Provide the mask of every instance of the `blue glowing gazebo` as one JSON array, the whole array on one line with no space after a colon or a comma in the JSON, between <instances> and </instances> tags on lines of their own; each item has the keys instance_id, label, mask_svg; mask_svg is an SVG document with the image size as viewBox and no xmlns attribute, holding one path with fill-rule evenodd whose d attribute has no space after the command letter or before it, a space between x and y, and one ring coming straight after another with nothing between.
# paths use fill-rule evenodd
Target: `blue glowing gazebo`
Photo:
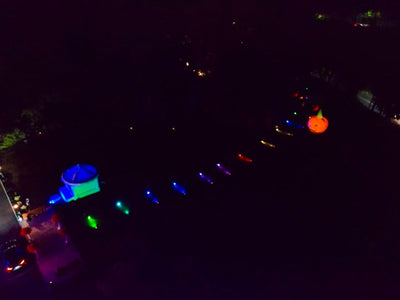
<instances>
[{"instance_id":1,"label":"blue glowing gazebo","mask_svg":"<svg viewBox=\"0 0 400 300\"><path fill-rule=\"evenodd\" d=\"M51 196L49 203L52 204L62 199L67 202L88 196L95 193L99 192L100 190L98 179L98 173L95 167L91 165L87 164L77 164L64 171L61 176L61 180L65 185L59 189L59 195L62 197L56 197L57 195Z\"/></svg>"}]
</instances>

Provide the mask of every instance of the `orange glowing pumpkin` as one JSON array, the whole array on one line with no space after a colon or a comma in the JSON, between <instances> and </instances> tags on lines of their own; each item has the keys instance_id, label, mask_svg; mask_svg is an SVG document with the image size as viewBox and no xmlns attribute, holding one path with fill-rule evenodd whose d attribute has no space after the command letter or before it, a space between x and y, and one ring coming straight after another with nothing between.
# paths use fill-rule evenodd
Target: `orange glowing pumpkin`
<instances>
[{"instance_id":1,"label":"orange glowing pumpkin","mask_svg":"<svg viewBox=\"0 0 400 300\"><path fill-rule=\"evenodd\" d=\"M329 123L327 119L322 115L322 110L319 110L317 114L318 115L316 115L309 117L309 119L307 125L311 133L318 134L320 134L326 131L327 128Z\"/></svg>"}]
</instances>

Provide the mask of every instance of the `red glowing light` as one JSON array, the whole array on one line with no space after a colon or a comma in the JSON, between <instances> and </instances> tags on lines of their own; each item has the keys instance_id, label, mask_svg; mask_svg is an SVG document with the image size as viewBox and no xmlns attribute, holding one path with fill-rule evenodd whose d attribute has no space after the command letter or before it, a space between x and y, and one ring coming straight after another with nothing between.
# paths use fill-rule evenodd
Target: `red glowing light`
<instances>
[{"instance_id":1,"label":"red glowing light","mask_svg":"<svg viewBox=\"0 0 400 300\"><path fill-rule=\"evenodd\" d=\"M23 259L19 262L19 266L20 265L26 264L26 263L25 259Z\"/></svg>"},{"instance_id":2,"label":"red glowing light","mask_svg":"<svg viewBox=\"0 0 400 300\"><path fill-rule=\"evenodd\" d=\"M317 105L311 110L315 112L319 110L319 105Z\"/></svg>"},{"instance_id":3,"label":"red glowing light","mask_svg":"<svg viewBox=\"0 0 400 300\"><path fill-rule=\"evenodd\" d=\"M14 269L11 267L7 267L6 270L8 272L10 272Z\"/></svg>"},{"instance_id":4,"label":"red glowing light","mask_svg":"<svg viewBox=\"0 0 400 300\"><path fill-rule=\"evenodd\" d=\"M300 95L298 93L294 93L294 97L298 97Z\"/></svg>"},{"instance_id":5,"label":"red glowing light","mask_svg":"<svg viewBox=\"0 0 400 300\"><path fill-rule=\"evenodd\" d=\"M238 155L239 159L240 159L246 162L252 162L252 159L249 158L239 153Z\"/></svg>"},{"instance_id":6,"label":"red glowing light","mask_svg":"<svg viewBox=\"0 0 400 300\"><path fill-rule=\"evenodd\" d=\"M357 24L355 22L353 26L356 27L357 27Z\"/></svg>"},{"instance_id":7,"label":"red glowing light","mask_svg":"<svg viewBox=\"0 0 400 300\"><path fill-rule=\"evenodd\" d=\"M32 243L30 243L29 245L28 243L27 250L29 253L36 253L37 251L35 245Z\"/></svg>"},{"instance_id":8,"label":"red glowing light","mask_svg":"<svg viewBox=\"0 0 400 300\"><path fill-rule=\"evenodd\" d=\"M29 227L25 227L20 230L20 235L25 237L25 236L29 235L32 231L33 230Z\"/></svg>"}]
</instances>

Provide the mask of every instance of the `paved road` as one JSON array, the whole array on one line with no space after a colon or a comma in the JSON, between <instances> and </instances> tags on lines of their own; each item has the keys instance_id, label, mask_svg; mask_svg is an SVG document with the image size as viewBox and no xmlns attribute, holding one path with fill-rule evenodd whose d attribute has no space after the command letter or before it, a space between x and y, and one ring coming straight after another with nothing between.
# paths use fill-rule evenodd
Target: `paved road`
<instances>
[{"instance_id":1,"label":"paved road","mask_svg":"<svg viewBox=\"0 0 400 300\"><path fill-rule=\"evenodd\" d=\"M6 276L7 274L1 273L0 278L0 286L2 299L11 299L16 300L35 299L48 300L52 299L50 295L49 287L44 283L42 276L37 266L38 265L32 265L22 273L18 274L14 276Z\"/></svg>"},{"instance_id":2,"label":"paved road","mask_svg":"<svg viewBox=\"0 0 400 300\"><path fill-rule=\"evenodd\" d=\"M0 182L0 242L4 239L8 238L10 234L17 233L20 228L18 222L14 213L12 209L6 193L2 182Z\"/></svg>"},{"instance_id":3,"label":"paved road","mask_svg":"<svg viewBox=\"0 0 400 300\"><path fill-rule=\"evenodd\" d=\"M3 272L2 266L0 266L0 282L1 298L4 299L8 296L15 300L18 299L25 299L29 297L33 299L41 299L45 300L50 299L48 288L44 282L41 274L36 264L31 266L23 272L15 275L9 276ZM0 242L3 242L18 236L21 227L20 226L12 209L3 185L0 181Z\"/></svg>"}]
</instances>

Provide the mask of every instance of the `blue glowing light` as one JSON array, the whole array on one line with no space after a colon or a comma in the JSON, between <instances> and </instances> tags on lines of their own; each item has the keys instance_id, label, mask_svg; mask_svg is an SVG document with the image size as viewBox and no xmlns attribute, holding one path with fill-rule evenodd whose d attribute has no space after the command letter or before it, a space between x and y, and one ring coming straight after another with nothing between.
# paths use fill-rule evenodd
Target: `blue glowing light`
<instances>
[{"instance_id":1,"label":"blue glowing light","mask_svg":"<svg viewBox=\"0 0 400 300\"><path fill-rule=\"evenodd\" d=\"M287 121L285 122L291 126L298 128L304 128L304 126L294 123L293 123L288 120L285 120Z\"/></svg>"},{"instance_id":2,"label":"blue glowing light","mask_svg":"<svg viewBox=\"0 0 400 300\"><path fill-rule=\"evenodd\" d=\"M171 183L173 184L173 188L178 192L184 195L186 195L186 191L185 191L184 187L183 187L179 185L175 182Z\"/></svg>"},{"instance_id":3,"label":"blue glowing light","mask_svg":"<svg viewBox=\"0 0 400 300\"><path fill-rule=\"evenodd\" d=\"M146 190L147 199L148 197L150 201L154 203L159 204L159 202L155 196L151 194L152 193L148 190L147 192Z\"/></svg>"},{"instance_id":4,"label":"blue glowing light","mask_svg":"<svg viewBox=\"0 0 400 300\"><path fill-rule=\"evenodd\" d=\"M61 194L55 194L51 196L50 195L48 203L51 204L49 205L55 204L60 201L63 200L61 196L59 195Z\"/></svg>"}]
</instances>

